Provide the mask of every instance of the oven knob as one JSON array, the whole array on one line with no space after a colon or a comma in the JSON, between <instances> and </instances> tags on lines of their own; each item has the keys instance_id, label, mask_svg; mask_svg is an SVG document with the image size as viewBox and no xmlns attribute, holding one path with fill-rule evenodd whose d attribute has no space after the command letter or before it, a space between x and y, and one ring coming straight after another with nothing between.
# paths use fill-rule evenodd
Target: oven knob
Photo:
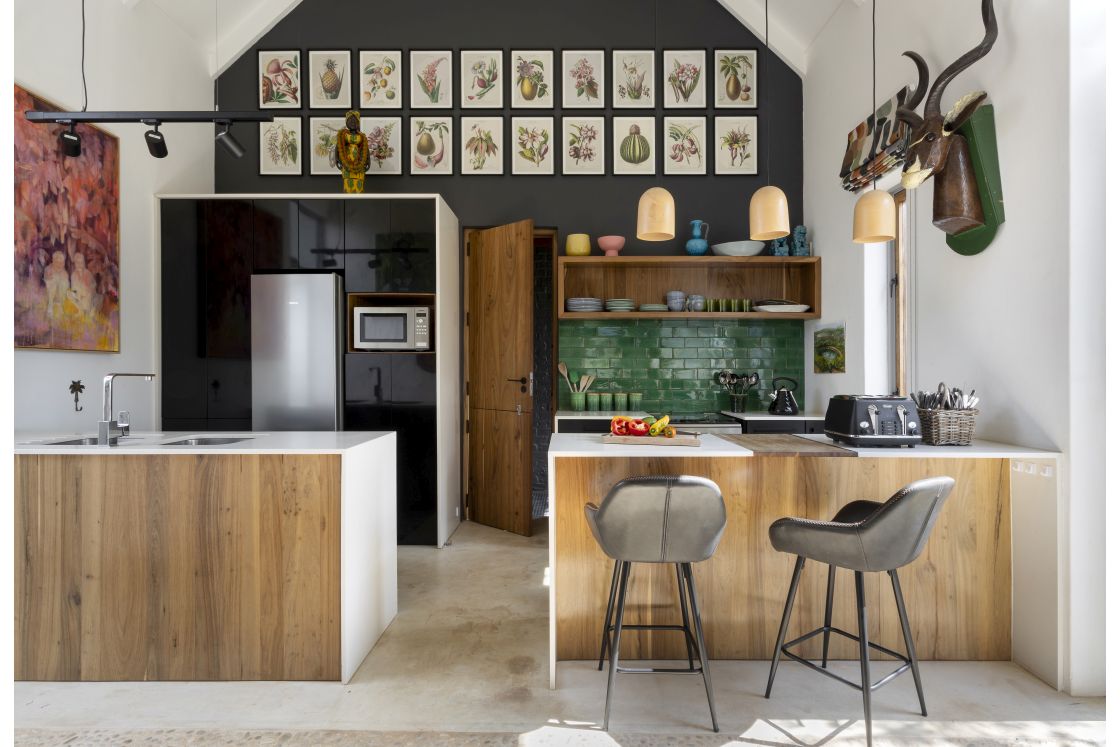
<instances>
[{"instance_id":1,"label":"oven knob","mask_svg":"<svg viewBox=\"0 0 1120 747\"><path fill-rule=\"evenodd\" d=\"M861 421L859 424L860 433L864 435L868 435L872 433L871 432L870 423L866 421Z\"/></svg>"}]
</instances>

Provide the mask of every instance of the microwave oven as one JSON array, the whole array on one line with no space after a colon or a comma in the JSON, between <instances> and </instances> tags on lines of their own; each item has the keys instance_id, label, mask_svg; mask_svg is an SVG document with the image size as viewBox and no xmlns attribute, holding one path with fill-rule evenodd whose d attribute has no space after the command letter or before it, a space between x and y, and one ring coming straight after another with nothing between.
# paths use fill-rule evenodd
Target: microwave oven
<instances>
[{"instance_id":1,"label":"microwave oven","mask_svg":"<svg viewBox=\"0 0 1120 747\"><path fill-rule=\"evenodd\" d=\"M426 351L430 349L430 323L431 309L427 307L355 307L353 311L352 345L354 350L388 351Z\"/></svg>"}]
</instances>

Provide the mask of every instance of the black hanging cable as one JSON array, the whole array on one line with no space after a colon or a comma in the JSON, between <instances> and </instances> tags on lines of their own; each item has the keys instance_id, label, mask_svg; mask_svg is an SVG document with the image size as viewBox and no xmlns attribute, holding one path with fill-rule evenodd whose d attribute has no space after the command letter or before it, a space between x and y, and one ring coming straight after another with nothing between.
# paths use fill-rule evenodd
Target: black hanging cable
<instances>
[{"instance_id":1,"label":"black hanging cable","mask_svg":"<svg viewBox=\"0 0 1120 747\"><path fill-rule=\"evenodd\" d=\"M770 91L772 81L767 80L766 84L767 102L765 114L767 147L766 182L767 186L771 185L772 136L772 95ZM765 66L768 71L770 50L769 45L769 0L765 0L765 18L764 27L766 54ZM762 65L758 74L756 83L762 80L761 71Z\"/></svg>"},{"instance_id":2,"label":"black hanging cable","mask_svg":"<svg viewBox=\"0 0 1120 747\"><path fill-rule=\"evenodd\" d=\"M872 151L869 156L873 159L878 146L877 125L878 125L876 83L877 73L876 8L876 0L872 0L872 121ZM873 179L872 186L873 190L877 189L877 169L872 167Z\"/></svg>"},{"instance_id":3,"label":"black hanging cable","mask_svg":"<svg viewBox=\"0 0 1120 747\"><path fill-rule=\"evenodd\" d=\"M83 90L83 102L81 111L87 111L88 103L88 94L85 70L85 51L86 29L86 4L85 0L81 0L81 74Z\"/></svg>"}]
</instances>

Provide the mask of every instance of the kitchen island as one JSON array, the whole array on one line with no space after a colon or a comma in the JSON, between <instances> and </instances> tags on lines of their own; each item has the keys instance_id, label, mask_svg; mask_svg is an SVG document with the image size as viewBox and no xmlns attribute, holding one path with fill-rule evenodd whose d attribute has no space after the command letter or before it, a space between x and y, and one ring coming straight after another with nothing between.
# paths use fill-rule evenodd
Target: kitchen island
<instances>
[{"instance_id":1,"label":"kitchen island","mask_svg":"<svg viewBox=\"0 0 1120 747\"><path fill-rule=\"evenodd\" d=\"M66 437L17 435L15 453L15 679L20 680L349 680L397 612L396 535L396 434L392 432L254 432L250 433L150 433L123 437L117 446L59 445Z\"/></svg>"},{"instance_id":2,"label":"kitchen island","mask_svg":"<svg viewBox=\"0 0 1120 747\"><path fill-rule=\"evenodd\" d=\"M551 683L556 686L556 661L597 659L613 563L596 545L584 517L583 504L600 502L614 483L630 476L687 474L708 477L720 485L727 507L727 527L715 556L694 567L709 653L714 659L769 659L773 649L795 558L772 550L767 536L770 523L784 516L830 519L842 505L857 499L885 500L900 487L923 476L948 475L957 483L920 558L900 571L919 659L1016 660L1046 680L1053 676L1058 641L1056 604L1052 606L1048 575L1056 577L1053 507L1043 488L1055 485L1058 453L977 441L968 447L842 448L819 436L701 436L701 447L604 445L596 435L553 434L549 452L551 605L550 613ZM638 564L628 603L628 623L679 625L680 610L672 568ZM890 582L883 573L867 577L870 638L898 651L903 647ZM823 622L827 567L809 562L803 574L789 631L808 631ZM684 659L683 638L667 632L639 631L623 636L623 659ZM842 629L856 630L854 590L850 572L837 575L834 623ZM1031 594L1014 595L1012 566L1030 582ZM1012 486L1024 508L1014 521L1017 546L1013 554ZM843 640L836 656L856 659L856 647ZM811 641L802 648L808 656L819 655ZM805 444L791 450L789 442Z\"/></svg>"}]
</instances>

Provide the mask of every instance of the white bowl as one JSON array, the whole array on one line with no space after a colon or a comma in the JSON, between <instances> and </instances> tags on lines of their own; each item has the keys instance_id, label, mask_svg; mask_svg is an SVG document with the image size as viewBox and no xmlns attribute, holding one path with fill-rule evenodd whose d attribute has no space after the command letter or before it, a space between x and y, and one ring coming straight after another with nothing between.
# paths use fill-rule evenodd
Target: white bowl
<instances>
[{"instance_id":1,"label":"white bowl","mask_svg":"<svg viewBox=\"0 0 1120 747\"><path fill-rule=\"evenodd\" d=\"M755 256L761 253L766 246L766 242L760 241L742 240L715 244L711 247L714 254L725 256Z\"/></svg>"}]
</instances>

